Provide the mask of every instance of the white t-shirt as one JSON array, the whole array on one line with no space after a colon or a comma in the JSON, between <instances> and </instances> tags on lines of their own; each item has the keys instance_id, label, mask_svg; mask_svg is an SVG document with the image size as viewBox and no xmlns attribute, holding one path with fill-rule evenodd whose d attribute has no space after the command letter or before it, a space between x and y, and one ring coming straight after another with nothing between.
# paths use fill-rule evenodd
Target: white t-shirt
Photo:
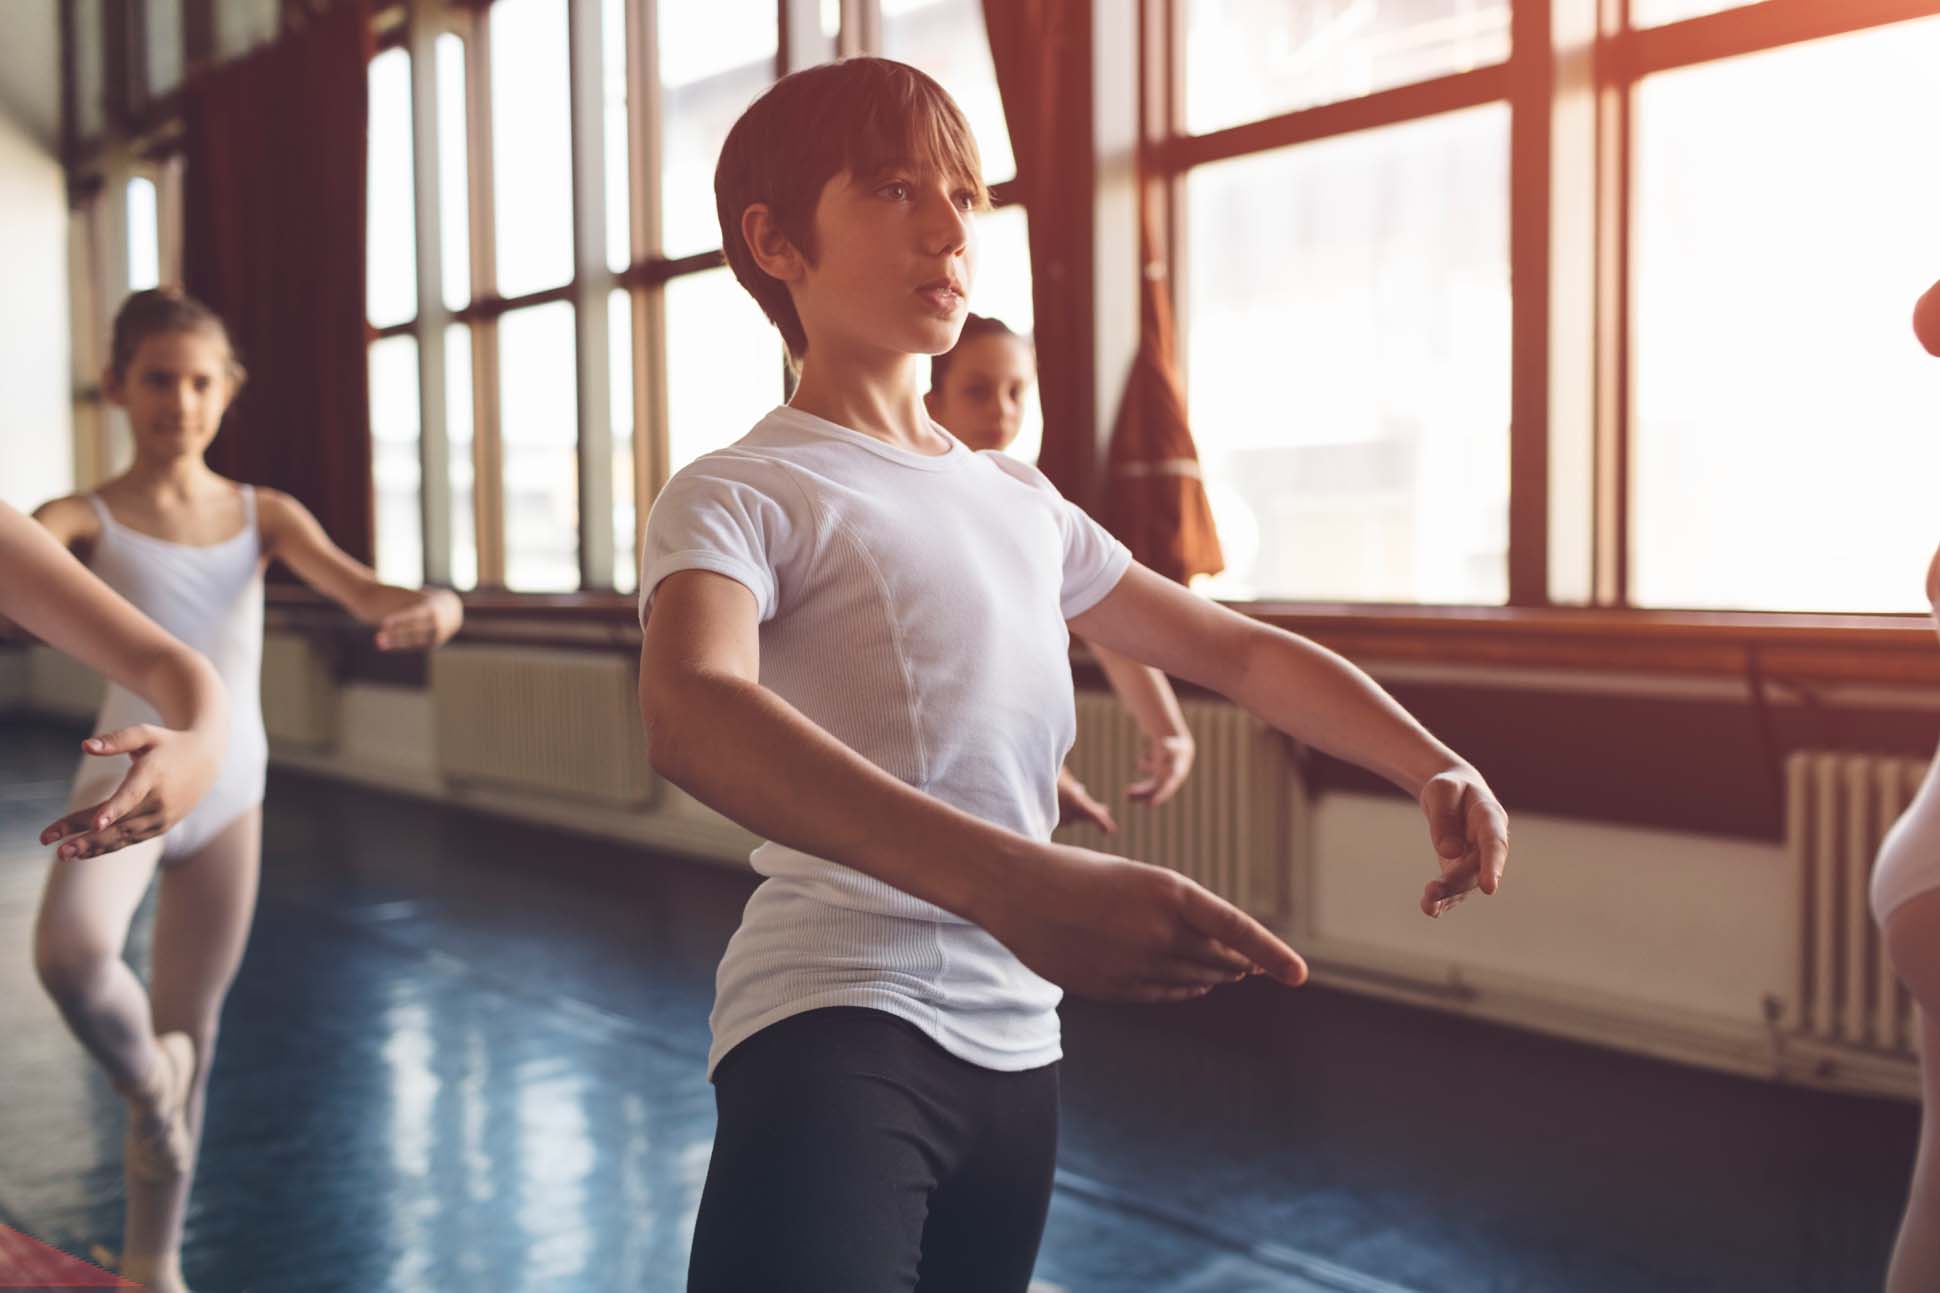
<instances>
[{"instance_id":1,"label":"white t-shirt","mask_svg":"<svg viewBox=\"0 0 1940 1293\"><path fill-rule=\"evenodd\" d=\"M1100 602L1130 566L1130 552L1028 465L951 440L947 454L919 455L785 406L772 411L735 445L697 460L675 476L653 505L646 528L640 584L643 624L658 583L680 570L710 570L746 585L758 601L761 683L881 769L953 806L1034 839L1048 839L1057 821L1056 776L1076 734L1066 621ZM1059 1059L1058 988L1031 972L982 928L848 867L768 841L752 854L752 865L768 879L754 893L718 970L708 1073L740 1041L784 1017L829 1005L877 1008L911 1021L954 1055L986 1068L1015 1072Z\"/></svg>"}]
</instances>

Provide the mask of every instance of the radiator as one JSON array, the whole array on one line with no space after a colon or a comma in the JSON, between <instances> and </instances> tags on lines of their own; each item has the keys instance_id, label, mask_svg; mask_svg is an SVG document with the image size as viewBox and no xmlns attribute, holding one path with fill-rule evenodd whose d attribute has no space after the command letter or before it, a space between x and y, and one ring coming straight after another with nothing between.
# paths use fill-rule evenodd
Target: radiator
<instances>
[{"instance_id":1,"label":"radiator","mask_svg":"<svg viewBox=\"0 0 1940 1293\"><path fill-rule=\"evenodd\" d=\"M1883 836L1916 794L1929 766L1926 760L1844 753L1802 752L1791 755L1786 768L1786 841L1798 883L1799 983L1786 1020L1793 1035L1871 1056L1914 1059L1917 1031L1913 1002L1893 972L1867 900L1871 870Z\"/></svg>"},{"instance_id":2,"label":"radiator","mask_svg":"<svg viewBox=\"0 0 1940 1293\"><path fill-rule=\"evenodd\" d=\"M1112 836L1087 823L1059 828L1058 840L1178 870L1270 925L1285 925L1308 830L1303 789L1286 738L1225 701L1187 700L1181 704L1198 751L1191 775L1168 804L1155 808L1126 801L1122 789L1135 778L1142 738L1135 722L1111 693L1080 692L1077 703L1077 741L1066 765L1111 812L1118 828Z\"/></svg>"},{"instance_id":3,"label":"radiator","mask_svg":"<svg viewBox=\"0 0 1940 1293\"><path fill-rule=\"evenodd\" d=\"M439 770L449 781L503 786L624 806L646 805L654 798L657 782L649 767L632 660L618 654L519 647L454 646L431 655L431 686Z\"/></svg>"},{"instance_id":4,"label":"radiator","mask_svg":"<svg viewBox=\"0 0 1940 1293\"><path fill-rule=\"evenodd\" d=\"M307 634L273 631L265 634L261 678L262 711L267 735L279 745L292 745L312 749L328 749L336 738L337 688L334 672L328 659Z\"/></svg>"}]
</instances>

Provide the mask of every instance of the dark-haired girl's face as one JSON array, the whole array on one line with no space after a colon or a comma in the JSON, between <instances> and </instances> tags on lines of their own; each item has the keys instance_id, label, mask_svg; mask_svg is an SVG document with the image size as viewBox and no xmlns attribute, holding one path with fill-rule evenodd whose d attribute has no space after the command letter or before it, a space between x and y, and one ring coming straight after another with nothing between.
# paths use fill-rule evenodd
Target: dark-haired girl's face
<instances>
[{"instance_id":1,"label":"dark-haired girl's face","mask_svg":"<svg viewBox=\"0 0 1940 1293\"><path fill-rule=\"evenodd\" d=\"M157 333L141 340L125 371L109 375L103 389L110 400L126 409L138 456L154 460L201 454L216 434L234 391L227 340L210 329Z\"/></svg>"},{"instance_id":2,"label":"dark-haired girl's face","mask_svg":"<svg viewBox=\"0 0 1940 1293\"><path fill-rule=\"evenodd\" d=\"M959 344L945 370L944 379L932 392L928 402L932 417L972 449L1005 450L1019 435L1026 397L1036 378L1034 354L1021 338L1003 333L986 333Z\"/></svg>"}]
</instances>

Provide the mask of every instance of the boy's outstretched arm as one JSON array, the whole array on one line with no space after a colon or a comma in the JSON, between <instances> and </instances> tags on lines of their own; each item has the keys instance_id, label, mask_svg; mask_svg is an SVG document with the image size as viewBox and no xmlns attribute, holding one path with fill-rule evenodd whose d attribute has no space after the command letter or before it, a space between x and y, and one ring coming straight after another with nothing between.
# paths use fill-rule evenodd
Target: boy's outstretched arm
<instances>
[{"instance_id":1,"label":"boy's outstretched arm","mask_svg":"<svg viewBox=\"0 0 1940 1293\"><path fill-rule=\"evenodd\" d=\"M1427 884L1420 902L1425 913L1437 916L1474 887L1492 895L1500 884L1508 853L1508 818L1478 771L1432 736L1365 673L1330 650L1207 601L1135 563L1103 601L1071 621L1072 632L1221 693L1276 728L1319 749L1374 771L1414 796L1425 813L1442 874Z\"/></svg>"},{"instance_id":2,"label":"boy's outstretched arm","mask_svg":"<svg viewBox=\"0 0 1940 1293\"><path fill-rule=\"evenodd\" d=\"M1030 840L943 803L882 771L760 684L756 598L743 584L711 572L691 570L669 576L656 588L641 652L640 701L654 770L714 809L768 839L856 869L984 927L1034 971L1076 993L1115 999L1155 1001L1189 999L1258 968L1291 985L1305 980L1306 966L1294 952L1252 918L1175 872L1090 851Z\"/></svg>"},{"instance_id":3,"label":"boy's outstretched arm","mask_svg":"<svg viewBox=\"0 0 1940 1293\"><path fill-rule=\"evenodd\" d=\"M1176 696L1163 672L1097 645L1087 644L1115 694L1132 714L1146 740L1140 763L1141 779L1127 789L1129 798L1156 806L1168 801L1189 775L1197 751Z\"/></svg>"}]
</instances>

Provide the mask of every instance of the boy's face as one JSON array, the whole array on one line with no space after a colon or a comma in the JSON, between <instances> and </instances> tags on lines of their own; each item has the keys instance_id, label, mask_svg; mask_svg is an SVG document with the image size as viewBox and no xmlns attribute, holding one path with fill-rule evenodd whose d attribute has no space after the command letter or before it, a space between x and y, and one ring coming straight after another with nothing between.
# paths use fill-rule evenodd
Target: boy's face
<instances>
[{"instance_id":1,"label":"boy's face","mask_svg":"<svg viewBox=\"0 0 1940 1293\"><path fill-rule=\"evenodd\" d=\"M943 382L932 392L928 402L933 417L971 449L1007 449L1019 434L1025 398L1036 376L1033 353L1018 337L990 332L960 344L947 367Z\"/></svg>"},{"instance_id":2,"label":"boy's face","mask_svg":"<svg viewBox=\"0 0 1940 1293\"><path fill-rule=\"evenodd\" d=\"M125 374L108 374L103 392L126 411L137 447L152 457L165 458L201 453L215 437L232 394L226 342L207 330L161 332L142 339Z\"/></svg>"},{"instance_id":3,"label":"boy's face","mask_svg":"<svg viewBox=\"0 0 1940 1293\"><path fill-rule=\"evenodd\" d=\"M813 216L817 256L790 285L813 355L818 347L934 355L951 349L963 324L974 276L976 244L972 218L977 194L928 168L903 163L862 178L845 171L825 183Z\"/></svg>"}]
</instances>

